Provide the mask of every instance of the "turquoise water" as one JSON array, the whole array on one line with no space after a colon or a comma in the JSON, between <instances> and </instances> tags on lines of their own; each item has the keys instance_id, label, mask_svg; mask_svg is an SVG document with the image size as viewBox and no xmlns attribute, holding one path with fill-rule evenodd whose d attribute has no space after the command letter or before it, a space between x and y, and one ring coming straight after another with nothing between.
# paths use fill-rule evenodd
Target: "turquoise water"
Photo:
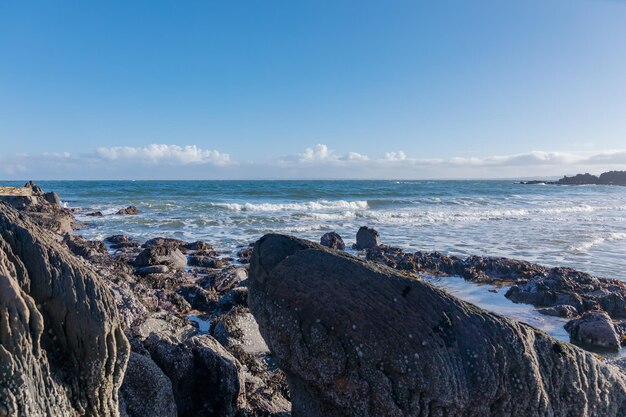
<instances>
[{"instance_id":1,"label":"turquoise water","mask_svg":"<svg viewBox=\"0 0 626 417\"><path fill-rule=\"evenodd\" d=\"M626 279L626 187L526 185L516 184L511 181L84 181L41 181L44 189L57 191L66 205L88 211L101 210L107 215L102 218L77 216L91 226L80 232L90 238L101 238L116 233L126 233L140 239L161 235L189 240L204 239L225 250L253 241L268 232L286 233L316 240L326 231L336 230L351 244L360 225L376 227L381 233L383 242L413 250L434 250L463 256L474 254L512 257L552 265L570 266L602 276ZM139 216L115 216L114 211L132 204L142 210Z\"/></svg>"}]
</instances>

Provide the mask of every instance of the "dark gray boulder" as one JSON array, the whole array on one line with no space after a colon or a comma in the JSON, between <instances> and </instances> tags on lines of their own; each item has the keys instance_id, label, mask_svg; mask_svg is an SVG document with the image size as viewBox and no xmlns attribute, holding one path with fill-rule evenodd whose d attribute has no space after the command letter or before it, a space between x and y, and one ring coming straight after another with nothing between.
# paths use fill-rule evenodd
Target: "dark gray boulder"
<instances>
[{"instance_id":1,"label":"dark gray boulder","mask_svg":"<svg viewBox=\"0 0 626 417\"><path fill-rule=\"evenodd\" d=\"M341 250L345 250L345 244L343 240L339 234L333 231L326 233L321 237L320 242L321 245L334 249Z\"/></svg>"},{"instance_id":2,"label":"dark gray boulder","mask_svg":"<svg viewBox=\"0 0 626 417\"><path fill-rule=\"evenodd\" d=\"M265 340L289 382L294 416L475 416L626 416L626 376L613 367L597 360L595 356L569 344L562 343L529 326L483 310L418 280L410 279L386 267L370 263L307 241L279 235L267 235L257 242L253 253L249 283L249 304Z\"/></svg>"},{"instance_id":3,"label":"dark gray boulder","mask_svg":"<svg viewBox=\"0 0 626 417\"><path fill-rule=\"evenodd\" d=\"M556 305L558 306L543 308L539 308L538 311L542 314L550 316L563 317L569 318L578 316L578 312L573 306L569 305Z\"/></svg>"},{"instance_id":4,"label":"dark gray boulder","mask_svg":"<svg viewBox=\"0 0 626 417\"><path fill-rule=\"evenodd\" d=\"M372 228L368 228L367 226L363 226L359 228L356 236L356 240L355 249L359 250L368 249L374 248L381 245L380 236L379 232Z\"/></svg>"},{"instance_id":5,"label":"dark gray boulder","mask_svg":"<svg viewBox=\"0 0 626 417\"><path fill-rule=\"evenodd\" d=\"M572 341L576 342L588 347L605 349L618 351L621 346L621 342L622 336L618 333L618 329L614 325L609 315L603 312L587 312L578 318L570 321L564 326L568 332Z\"/></svg>"},{"instance_id":6,"label":"dark gray boulder","mask_svg":"<svg viewBox=\"0 0 626 417\"><path fill-rule=\"evenodd\" d=\"M113 299L94 268L75 256L50 233L31 222L28 217L0 202L0 416L118 416L118 391L122 381L130 349Z\"/></svg>"}]
</instances>

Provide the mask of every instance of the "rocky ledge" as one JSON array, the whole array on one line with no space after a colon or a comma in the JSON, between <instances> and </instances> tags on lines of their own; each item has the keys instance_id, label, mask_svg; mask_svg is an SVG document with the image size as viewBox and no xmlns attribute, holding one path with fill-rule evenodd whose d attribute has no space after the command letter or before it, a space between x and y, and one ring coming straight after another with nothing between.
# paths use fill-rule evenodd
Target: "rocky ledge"
<instances>
[{"instance_id":1,"label":"rocky ledge","mask_svg":"<svg viewBox=\"0 0 626 417\"><path fill-rule=\"evenodd\" d=\"M547 181L541 180L523 181L520 183L532 185L539 184L564 185L617 185L626 186L626 171L610 171L601 174L599 177L588 173L575 175L571 177L565 176L557 181Z\"/></svg>"}]
</instances>

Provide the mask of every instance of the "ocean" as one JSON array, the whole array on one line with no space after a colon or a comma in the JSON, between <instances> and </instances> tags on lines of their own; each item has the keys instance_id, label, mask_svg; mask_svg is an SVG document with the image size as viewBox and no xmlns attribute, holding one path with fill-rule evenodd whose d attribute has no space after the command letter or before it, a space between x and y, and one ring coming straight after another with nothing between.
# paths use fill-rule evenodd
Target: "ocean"
<instances>
[{"instance_id":1,"label":"ocean","mask_svg":"<svg viewBox=\"0 0 626 417\"><path fill-rule=\"evenodd\" d=\"M435 251L462 256L475 255L500 256L522 259L547 265L572 267L600 276L626 280L626 187L589 186L524 185L508 181L39 181L44 189L57 191L66 206L81 209L78 218L90 227L78 232L89 238L100 239L113 234L124 233L141 240L159 235L187 240L206 240L225 252L247 244L270 232L286 233L317 241L326 232L336 230L348 244L353 243L359 226L366 225L380 230L382 242L410 250ZM136 205L142 213L136 216L116 216L114 212L129 205ZM103 211L103 218L84 216L89 211Z\"/></svg>"},{"instance_id":2,"label":"ocean","mask_svg":"<svg viewBox=\"0 0 626 417\"><path fill-rule=\"evenodd\" d=\"M88 226L76 232L90 239L101 239L114 234L127 234L139 240L160 236L179 238L187 241L206 240L224 254L229 254L271 232L285 233L317 241L327 231L337 231L350 247L360 226L367 225L380 231L382 242L414 251L436 251L460 256L479 255L517 258L548 265L573 267L599 276L626 280L626 187L588 186L525 185L507 181L39 181L44 190L56 190L65 206L78 209L77 218ZM458 278L422 277L427 281L461 298L487 309L533 325L564 341L570 339L563 326L568 320L539 314L533 306L513 303L504 297L505 291L489 285L477 285ZM118 216L115 212L130 205L138 206L141 214L134 216ZM92 211L102 211L103 217L85 216ZM626 356L625 347L615 356Z\"/></svg>"}]
</instances>

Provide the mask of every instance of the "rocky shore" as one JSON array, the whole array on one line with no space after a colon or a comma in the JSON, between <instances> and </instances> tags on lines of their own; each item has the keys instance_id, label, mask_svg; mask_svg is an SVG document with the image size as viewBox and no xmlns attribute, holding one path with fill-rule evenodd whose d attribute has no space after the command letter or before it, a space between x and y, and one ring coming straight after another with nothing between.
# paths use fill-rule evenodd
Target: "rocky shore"
<instances>
[{"instance_id":1,"label":"rocky shore","mask_svg":"<svg viewBox=\"0 0 626 417\"><path fill-rule=\"evenodd\" d=\"M546 181L542 180L522 181L521 183L530 185L539 184L562 185L617 185L626 186L626 171L610 171L601 174L599 177L588 173L580 174L570 177L565 176L557 181Z\"/></svg>"},{"instance_id":2,"label":"rocky shore","mask_svg":"<svg viewBox=\"0 0 626 417\"><path fill-rule=\"evenodd\" d=\"M409 252L382 244L378 232L365 226L358 231L355 248L363 259L346 254L344 241L336 232L323 235L319 244L272 234L233 253L224 253L205 242L189 242L156 236L142 243L126 235L109 236L103 241L89 241L71 231L80 226L56 196L28 182L26 192L0 198L0 370L0 416L276 416L456 416L545 415L626 416L626 377L620 368L568 343L561 343L527 325L489 313L434 288L419 279L422 275L461 276L472 282L505 285L510 301L535 305L542 313L571 319L565 327L574 341L589 349L618 350L624 342L626 310L626 286L623 281L595 277L567 268L551 268L512 259L473 257L462 259L437 253ZM117 214L134 215L138 210L131 205Z\"/></svg>"}]
</instances>

